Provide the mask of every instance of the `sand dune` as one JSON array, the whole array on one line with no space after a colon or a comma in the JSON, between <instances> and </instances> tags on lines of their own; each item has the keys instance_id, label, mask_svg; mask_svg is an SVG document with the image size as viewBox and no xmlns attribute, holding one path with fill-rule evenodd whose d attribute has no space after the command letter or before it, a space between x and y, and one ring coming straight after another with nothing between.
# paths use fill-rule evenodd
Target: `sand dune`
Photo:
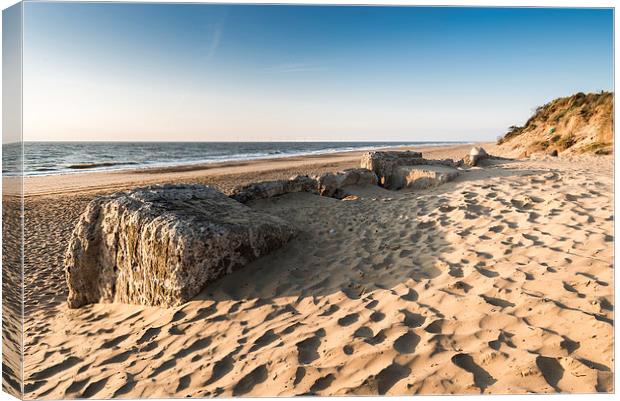
<instances>
[{"instance_id":1,"label":"sand dune","mask_svg":"<svg viewBox=\"0 0 620 401\"><path fill-rule=\"evenodd\" d=\"M26 282L26 390L28 398L186 397L258 395L435 394L613 391L613 160L608 156L499 162L464 173L455 181L433 189L390 191L377 187L353 188L354 195L341 200L300 193L252 202L251 206L285 218L302 229L302 233L284 248L208 286L193 301L174 309L99 304L67 310L61 266L62 253L74 220L94 193L82 193L61 198L31 197L27 204L27 225L31 230Z\"/></svg>"}]
</instances>

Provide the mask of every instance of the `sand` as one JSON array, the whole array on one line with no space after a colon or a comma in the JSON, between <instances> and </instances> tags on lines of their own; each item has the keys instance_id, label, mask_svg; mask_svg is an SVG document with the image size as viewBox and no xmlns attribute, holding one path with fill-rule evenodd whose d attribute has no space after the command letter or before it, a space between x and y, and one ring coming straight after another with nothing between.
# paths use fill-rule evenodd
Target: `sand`
<instances>
[{"instance_id":1,"label":"sand","mask_svg":"<svg viewBox=\"0 0 620 401\"><path fill-rule=\"evenodd\" d=\"M25 369L27 398L263 396L374 394L398 395L613 391L613 160L610 156L501 161L465 172L453 182L432 189L391 191L375 187L354 188L355 196L340 200L296 193L254 202L250 206L285 218L302 229L300 236L281 249L212 284L190 302L172 310L120 304L99 304L68 310L61 258L74 222L86 203L96 195L149 182L181 181L210 183L224 189L258 179L284 178L297 173L340 170L357 164L357 154L327 156L146 173L111 173L29 179L26 183L26 302ZM462 157L470 147L458 146L424 151L427 158Z\"/></svg>"}]
</instances>

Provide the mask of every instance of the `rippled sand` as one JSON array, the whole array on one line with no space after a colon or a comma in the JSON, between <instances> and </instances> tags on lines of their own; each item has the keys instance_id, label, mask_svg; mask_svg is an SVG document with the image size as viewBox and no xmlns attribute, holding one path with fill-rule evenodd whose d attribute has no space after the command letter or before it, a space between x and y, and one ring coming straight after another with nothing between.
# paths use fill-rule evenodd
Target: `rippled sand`
<instances>
[{"instance_id":1,"label":"rippled sand","mask_svg":"<svg viewBox=\"0 0 620 401\"><path fill-rule=\"evenodd\" d=\"M582 392L613 391L613 169L611 157L496 162L464 173L456 181L431 190L391 192L377 187L352 188L354 195L343 201L300 193L254 202L250 206L285 218L300 227L302 233L284 248L212 284L191 302L172 310L126 305L92 305L74 311L66 308L61 259L72 225L93 192L29 197L27 202L28 256L26 271L26 389L28 398L95 397L184 397L248 395L437 394L468 393ZM201 179L224 188L240 180L238 175ZM436 157L464 155L463 147L436 153ZM296 170L264 172L263 178L287 176ZM312 169L337 170L348 165L324 163Z\"/></svg>"}]
</instances>

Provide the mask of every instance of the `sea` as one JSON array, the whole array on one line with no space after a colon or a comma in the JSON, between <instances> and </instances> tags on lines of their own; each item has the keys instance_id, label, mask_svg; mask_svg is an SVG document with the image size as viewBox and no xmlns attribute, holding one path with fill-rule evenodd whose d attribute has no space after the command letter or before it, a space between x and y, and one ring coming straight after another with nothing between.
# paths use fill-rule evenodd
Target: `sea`
<instances>
[{"instance_id":1,"label":"sea","mask_svg":"<svg viewBox=\"0 0 620 401\"><path fill-rule=\"evenodd\" d=\"M409 146L424 147L438 145L459 144L468 142L416 142L23 142L23 160L21 144L3 144L2 160L3 166L3 175L19 175L23 169L23 175L28 176L71 174L96 171L111 171L212 163L232 161L242 161L306 155L317 155L341 152L377 149L400 146Z\"/></svg>"}]
</instances>

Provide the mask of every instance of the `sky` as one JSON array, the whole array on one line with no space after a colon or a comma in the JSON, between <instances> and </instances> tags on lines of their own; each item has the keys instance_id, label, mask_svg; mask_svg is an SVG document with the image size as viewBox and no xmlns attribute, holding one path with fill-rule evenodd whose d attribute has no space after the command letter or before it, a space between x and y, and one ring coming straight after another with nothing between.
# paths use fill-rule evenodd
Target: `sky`
<instances>
[{"instance_id":1,"label":"sky","mask_svg":"<svg viewBox=\"0 0 620 401\"><path fill-rule=\"evenodd\" d=\"M24 3L24 140L226 141L284 141L323 140L346 141L494 140L511 125L524 123L535 108L559 96L613 89L613 10L607 9L379 7L86 3Z\"/></svg>"}]
</instances>

